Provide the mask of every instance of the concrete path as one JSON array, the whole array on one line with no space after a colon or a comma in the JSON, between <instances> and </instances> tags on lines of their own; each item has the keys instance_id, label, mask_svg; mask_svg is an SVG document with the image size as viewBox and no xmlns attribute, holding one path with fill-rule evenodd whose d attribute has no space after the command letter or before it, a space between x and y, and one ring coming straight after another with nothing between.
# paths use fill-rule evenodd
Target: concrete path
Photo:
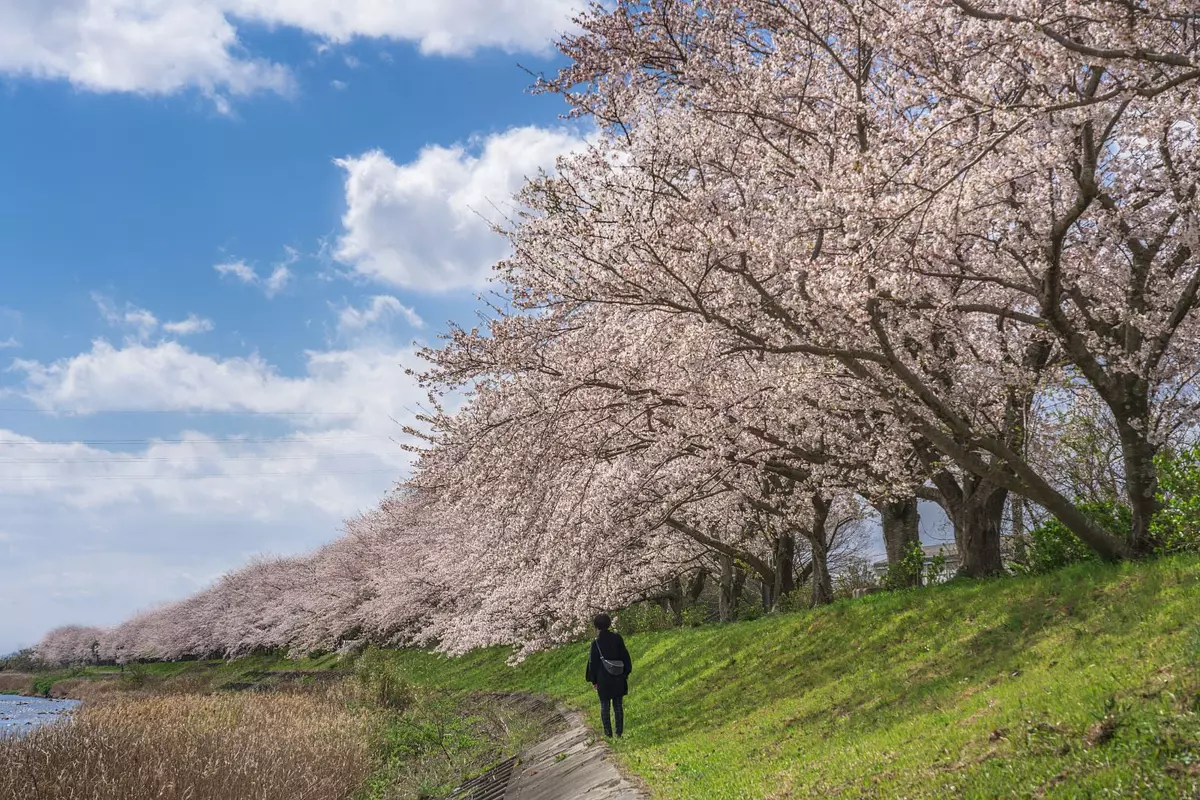
<instances>
[{"instance_id":1,"label":"concrete path","mask_svg":"<svg viewBox=\"0 0 1200 800\"><path fill-rule=\"evenodd\" d=\"M648 796L621 775L609 757L609 749L602 739L598 741L578 713L560 707L559 711L566 723L566 729L522 753L505 795L505 800L645 800Z\"/></svg>"}]
</instances>

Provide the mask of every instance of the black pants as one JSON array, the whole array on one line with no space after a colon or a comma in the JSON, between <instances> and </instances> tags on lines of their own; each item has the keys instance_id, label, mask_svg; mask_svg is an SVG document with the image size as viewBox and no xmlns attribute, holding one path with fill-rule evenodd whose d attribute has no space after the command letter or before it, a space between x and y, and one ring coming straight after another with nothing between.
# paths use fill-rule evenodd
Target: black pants
<instances>
[{"instance_id":1,"label":"black pants","mask_svg":"<svg viewBox=\"0 0 1200 800\"><path fill-rule=\"evenodd\" d=\"M617 736L623 735L623 697L617 697L611 698L601 697L601 714L604 733L605 736L613 736L613 730L612 722L610 718L610 704L615 715L616 731Z\"/></svg>"}]
</instances>

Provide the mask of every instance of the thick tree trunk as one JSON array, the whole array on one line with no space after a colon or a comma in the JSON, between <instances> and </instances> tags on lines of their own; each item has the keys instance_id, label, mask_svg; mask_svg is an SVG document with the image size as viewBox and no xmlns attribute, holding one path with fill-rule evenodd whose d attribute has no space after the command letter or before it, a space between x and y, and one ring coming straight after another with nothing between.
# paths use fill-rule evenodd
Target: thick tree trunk
<instances>
[{"instance_id":1,"label":"thick tree trunk","mask_svg":"<svg viewBox=\"0 0 1200 800\"><path fill-rule=\"evenodd\" d=\"M812 503L814 513L811 528L807 536L810 543L812 572L811 577L812 588L811 603L813 607L827 604L833 601L832 579L828 569L829 539L827 528L827 520L832 503L819 495L813 494Z\"/></svg>"},{"instance_id":2,"label":"thick tree trunk","mask_svg":"<svg viewBox=\"0 0 1200 800\"><path fill-rule=\"evenodd\" d=\"M882 531L888 563L894 572L906 553L915 545L920 546L918 501L915 497L904 501L879 501L872 504L880 515ZM910 586L918 585L921 577L913 574L908 582Z\"/></svg>"},{"instance_id":3,"label":"thick tree trunk","mask_svg":"<svg viewBox=\"0 0 1200 800\"><path fill-rule=\"evenodd\" d=\"M812 543L812 585L811 604L815 607L833 602L833 589L832 580L828 566L828 545L823 539Z\"/></svg>"},{"instance_id":4,"label":"thick tree trunk","mask_svg":"<svg viewBox=\"0 0 1200 800\"><path fill-rule=\"evenodd\" d=\"M1126 494L1132 515L1132 524L1129 541L1130 548L1138 555L1152 554L1155 544L1151 531L1152 520L1159 510L1157 469L1154 460L1157 454L1157 448L1144 434L1129 423L1118 422L1125 473Z\"/></svg>"},{"instance_id":5,"label":"thick tree trunk","mask_svg":"<svg viewBox=\"0 0 1200 800\"><path fill-rule=\"evenodd\" d=\"M707 570L701 569L693 577L688 587L687 596L689 603L693 604L697 602L703 592L708 574Z\"/></svg>"},{"instance_id":6,"label":"thick tree trunk","mask_svg":"<svg viewBox=\"0 0 1200 800\"><path fill-rule=\"evenodd\" d=\"M795 548L795 539L792 533L788 532L779 536L775 544L775 580L773 589L772 608L776 607L784 596L795 590L794 570Z\"/></svg>"},{"instance_id":7,"label":"thick tree trunk","mask_svg":"<svg viewBox=\"0 0 1200 800\"><path fill-rule=\"evenodd\" d=\"M960 574L977 578L994 576L1004 571L1001 544L1003 513L1008 493L1008 489L992 486L980 486L972 495L970 500L961 504L954 518L956 542L960 558Z\"/></svg>"},{"instance_id":8,"label":"thick tree trunk","mask_svg":"<svg viewBox=\"0 0 1200 800\"><path fill-rule=\"evenodd\" d=\"M1004 572L1001 545L1003 516L1009 489L965 472L961 479L945 471L934 476L933 480L943 499L942 505L953 525L957 551L960 561L958 574L975 578L991 577Z\"/></svg>"}]
</instances>

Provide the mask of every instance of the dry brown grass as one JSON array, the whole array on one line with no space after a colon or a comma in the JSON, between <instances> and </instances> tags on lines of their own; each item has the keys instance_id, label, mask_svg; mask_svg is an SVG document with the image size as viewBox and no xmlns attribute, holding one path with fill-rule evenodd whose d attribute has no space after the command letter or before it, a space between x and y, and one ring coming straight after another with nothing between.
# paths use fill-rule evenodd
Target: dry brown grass
<instances>
[{"instance_id":1,"label":"dry brown grass","mask_svg":"<svg viewBox=\"0 0 1200 800\"><path fill-rule=\"evenodd\" d=\"M130 800L137 797L164 800L332 800L351 797L360 791L376 764L372 754L373 719L367 711L353 711L335 697L307 694L153 695L111 695L84 707L67 721L40 728L19 739L0 739L0 800Z\"/></svg>"},{"instance_id":2,"label":"dry brown grass","mask_svg":"<svg viewBox=\"0 0 1200 800\"><path fill-rule=\"evenodd\" d=\"M0 672L0 694L9 694L13 693L24 694L28 694L32 692L33 688L33 676L25 674L17 673Z\"/></svg>"}]
</instances>

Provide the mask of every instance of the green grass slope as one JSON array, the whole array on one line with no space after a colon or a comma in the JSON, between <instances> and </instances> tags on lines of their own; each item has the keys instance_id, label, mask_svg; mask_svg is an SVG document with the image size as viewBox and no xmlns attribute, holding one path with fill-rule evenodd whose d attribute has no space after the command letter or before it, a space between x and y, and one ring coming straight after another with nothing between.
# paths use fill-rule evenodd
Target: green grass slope
<instances>
[{"instance_id":1,"label":"green grass slope","mask_svg":"<svg viewBox=\"0 0 1200 800\"><path fill-rule=\"evenodd\" d=\"M1200 797L1200 559L1188 556L1132 566L1084 565L1047 576L958 584L847 601L821 610L774 616L751 622L632 636L627 640L635 661L627 707L627 735L614 746L626 768L645 779L656 798L959 797ZM413 682L463 689L531 691L552 695L586 710L599 728L593 693L583 677L586 642L533 656L515 669L506 666L506 652L490 649L453 660L422 652L395 653L394 658Z\"/></svg>"}]
</instances>

